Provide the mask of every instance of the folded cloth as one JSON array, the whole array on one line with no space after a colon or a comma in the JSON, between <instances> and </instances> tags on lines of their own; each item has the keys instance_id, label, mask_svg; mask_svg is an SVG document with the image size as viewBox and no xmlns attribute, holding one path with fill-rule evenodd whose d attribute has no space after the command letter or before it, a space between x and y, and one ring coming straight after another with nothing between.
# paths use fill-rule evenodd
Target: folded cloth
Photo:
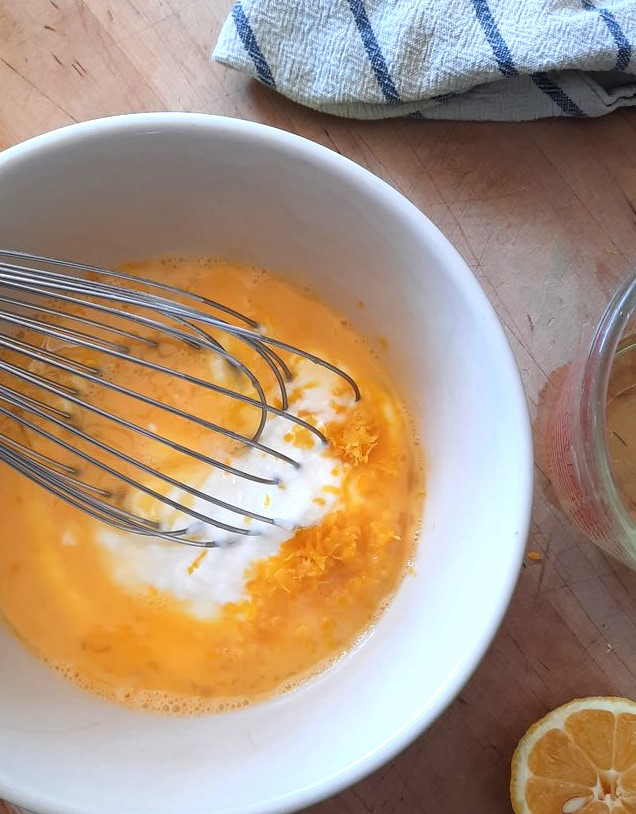
<instances>
[{"instance_id":1,"label":"folded cloth","mask_svg":"<svg viewBox=\"0 0 636 814\"><path fill-rule=\"evenodd\" d=\"M430 119L525 120L553 116L585 117L602 115L618 108L636 104L636 0L403 0L237 0L224 24L212 56L219 62L244 72L302 104L332 114L364 120L411 115Z\"/></svg>"}]
</instances>

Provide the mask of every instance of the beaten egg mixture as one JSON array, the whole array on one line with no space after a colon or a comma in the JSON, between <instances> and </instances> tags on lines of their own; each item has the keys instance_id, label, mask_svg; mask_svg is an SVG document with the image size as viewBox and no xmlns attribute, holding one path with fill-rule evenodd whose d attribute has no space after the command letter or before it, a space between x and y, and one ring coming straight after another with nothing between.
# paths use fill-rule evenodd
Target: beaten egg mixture
<instances>
[{"instance_id":1,"label":"beaten egg mixture","mask_svg":"<svg viewBox=\"0 0 636 814\"><path fill-rule=\"evenodd\" d=\"M247 482L199 463L186 466L165 449L124 428L113 428L92 415L81 417L83 429L226 501L281 519L277 527L240 517L242 523L253 526L254 536L224 539L220 548L200 549L116 530L78 511L0 463L0 487L5 507L0 545L0 612L17 635L43 660L83 688L129 706L173 713L202 713L237 707L285 690L329 665L361 637L382 609L409 567L422 503L421 457L409 422L383 364L349 324L307 290L262 271L218 261L188 258L165 258L126 265L126 272L170 283L211 298L257 319L270 335L319 356L346 370L356 381L363 397L357 402L346 381L304 359L290 357L289 411L320 429L330 442L325 446L307 430L277 416L270 416L261 441L292 456L302 466L288 473L280 462L258 450L226 445L206 429L188 426L175 416L110 392L101 397L109 409L154 432L168 434L189 445L251 470L280 475L280 483L269 485ZM178 381L112 359L110 377L122 385L144 390L162 401L209 414L213 420L242 432L253 429L254 411ZM125 496L127 507L176 529L181 521L174 511L139 494ZM163 341L156 352L163 362L195 373L202 356L177 342ZM91 364L91 350L66 347L66 356ZM235 376L221 363L214 380ZM202 505L188 496L184 502L201 509ZM88 385L64 380L82 390ZM201 528L203 538L216 530Z\"/></svg>"}]
</instances>

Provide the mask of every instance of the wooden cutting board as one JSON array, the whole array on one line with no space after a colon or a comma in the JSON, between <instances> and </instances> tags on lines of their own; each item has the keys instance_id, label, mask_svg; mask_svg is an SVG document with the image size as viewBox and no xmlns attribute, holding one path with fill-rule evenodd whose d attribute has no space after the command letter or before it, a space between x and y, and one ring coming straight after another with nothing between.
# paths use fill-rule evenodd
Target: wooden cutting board
<instances>
[{"instance_id":1,"label":"wooden cutting board","mask_svg":"<svg viewBox=\"0 0 636 814\"><path fill-rule=\"evenodd\" d=\"M340 120L306 110L209 61L210 51L230 0L0 0L0 147L4 147L54 127L107 114L155 110L191 110L236 116L274 125L310 138L355 160L399 189L445 232L475 272L503 322L521 370L534 423L537 458L534 520L527 550L537 554L526 560L509 612L487 656L459 697L428 731L395 760L349 790L311 809L312 814L457 814L503 814L510 811L507 790L512 749L529 724L551 708L576 696L617 694L636 698L636 574L607 558L569 526L553 497L542 448L546 407L555 394L562 368L589 334L614 289L636 265L636 111L620 112L598 120L565 120L518 124L445 123L407 120L364 123Z\"/></svg>"}]
</instances>

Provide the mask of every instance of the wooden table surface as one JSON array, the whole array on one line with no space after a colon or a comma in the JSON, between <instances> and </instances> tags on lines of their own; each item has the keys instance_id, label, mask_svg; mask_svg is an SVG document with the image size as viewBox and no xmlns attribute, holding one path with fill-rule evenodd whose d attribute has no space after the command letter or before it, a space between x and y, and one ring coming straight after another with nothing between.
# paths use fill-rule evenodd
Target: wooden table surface
<instances>
[{"instance_id":1,"label":"wooden table surface","mask_svg":"<svg viewBox=\"0 0 636 814\"><path fill-rule=\"evenodd\" d=\"M502 320L522 372L534 424L537 461L535 510L528 550L541 553L541 560L526 559L506 620L483 662L455 702L424 735L394 761L340 795L310 809L313 814L392 814L398 812L497 814L510 811L508 789L510 757L516 743L529 724L556 705L578 696L615 694L636 697L636 574L608 559L568 526L554 499L544 465L542 423L562 367L593 328L612 291L636 264L636 112L619 112L598 120L551 120L524 124L448 123L402 120L370 123L341 120L309 111L210 61L211 48L230 5L229 0L0 0L0 148L61 125L115 113L161 110L207 111L266 123L303 135L353 159L395 186L443 230L475 272Z\"/></svg>"}]
</instances>

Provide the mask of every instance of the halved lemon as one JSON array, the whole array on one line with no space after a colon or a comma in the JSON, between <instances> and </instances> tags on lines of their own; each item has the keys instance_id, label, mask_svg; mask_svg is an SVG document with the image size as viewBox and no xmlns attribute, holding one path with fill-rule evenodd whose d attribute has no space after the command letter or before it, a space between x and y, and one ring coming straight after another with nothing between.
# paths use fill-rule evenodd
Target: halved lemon
<instances>
[{"instance_id":1,"label":"halved lemon","mask_svg":"<svg viewBox=\"0 0 636 814\"><path fill-rule=\"evenodd\" d=\"M552 711L532 726L519 742L512 759L510 795L515 814L636 814L636 703L628 699L612 697L591 697L573 701Z\"/></svg>"}]
</instances>

